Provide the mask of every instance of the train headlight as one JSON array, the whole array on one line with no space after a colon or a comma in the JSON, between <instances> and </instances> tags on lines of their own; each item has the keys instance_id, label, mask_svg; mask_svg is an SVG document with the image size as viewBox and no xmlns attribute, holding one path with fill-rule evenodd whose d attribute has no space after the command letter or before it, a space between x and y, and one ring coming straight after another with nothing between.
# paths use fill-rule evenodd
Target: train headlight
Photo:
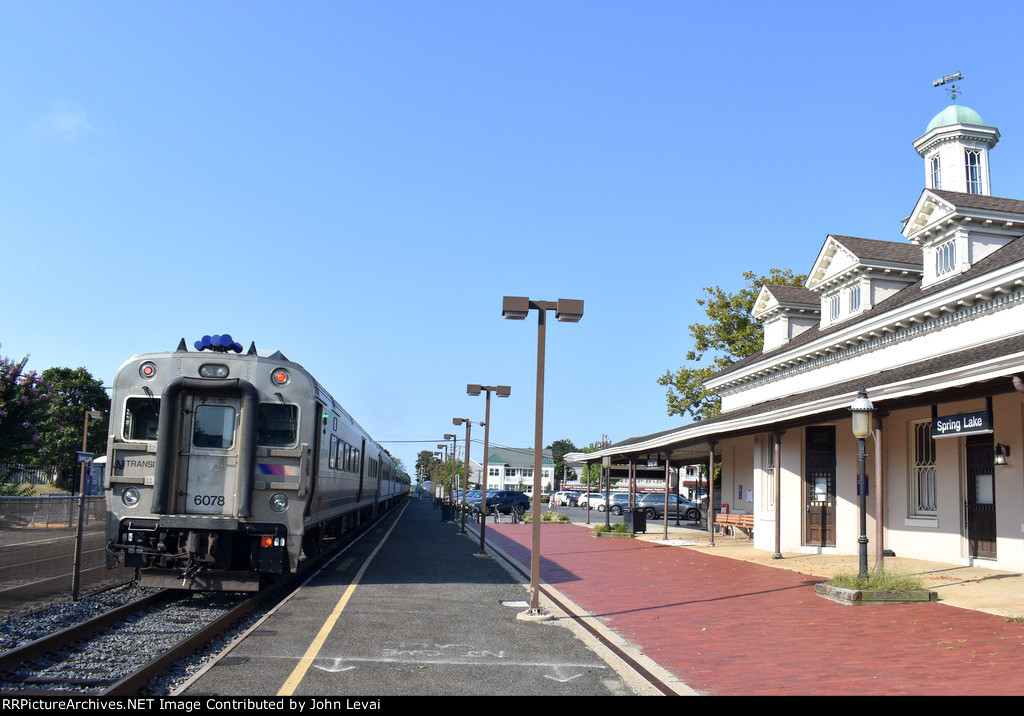
<instances>
[{"instance_id":1,"label":"train headlight","mask_svg":"<svg viewBox=\"0 0 1024 716\"><path fill-rule=\"evenodd\" d=\"M134 487L128 487L122 492L121 499L124 504L129 507L133 507L138 504L140 498L140 494L138 489Z\"/></svg>"},{"instance_id":2,"label":"train headlight","mask_svg":"<svg viewBox=\"0 0 1024 716\"><path fill-rule=\"evenodd\" d=\"M288 505L288 499L286 495L282 493L276 493L270 497L269 504L270 508L274 511L280 513L285 511Z\"/></svg>"},{"instance_id":3,"label":"train headlight","mask_svg":"<svg viewBox=\"0 0 1024 716\"><path fill-rule=\"evenodd\" d=\"M229 374L229 370L227 365L219 364L205 364L200 367L199 372L200 376L206 378L226 378Z\"/></svg>"},{"instance_id":4,"label":"train headlight","mask_svg":"<svg viewBox=\"0 0 1024 716\"><path fill-rule=\"evenodd\" d=\"M139 372L141 377L148 380L154 377L157 371L156 366L153 362L147 361L140 365Z\"/></svg>"}]
</instances>

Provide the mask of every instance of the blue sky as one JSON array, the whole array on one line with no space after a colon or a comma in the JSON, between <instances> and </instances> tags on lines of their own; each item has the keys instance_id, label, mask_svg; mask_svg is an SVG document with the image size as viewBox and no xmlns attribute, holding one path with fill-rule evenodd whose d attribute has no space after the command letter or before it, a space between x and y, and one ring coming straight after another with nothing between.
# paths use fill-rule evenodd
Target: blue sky
<instances>
[{"instance_id":1,"label":"blue sky","mask_svg":"<svg viewBox=\"0 0 1024 716\"><path fill-rule=\"evenodd\" d=\"M579 446L659 431L686 422L667 415L659 375L682 365L704 285L740 289L742 271L808 270L828 232L895 241L924 184L924 168L911 143L950 99L932 80L960 70L965 76L960 99L1004 134L991 156L994 195L1024 198L1024 174L1009 169L1020 161L1024 130L1018 33L1024 14L1015 3L908 3L581 1L509 2L58 2L0 3L0 243L4 250L0 354L29 358L29 368L84 367L107 385L126 358L221 332L305 364L368 431L411 467L419 450L434 447L457 416L483 420L484 400L465 395L466 383L511 384L513 397L492 402L492 442L513 447L533 446L537 318L518 323L501 319L502 295L584 299L586 313L579 324L548 323L544 443L568 437ZM480 458L482 429L474 428L473 457Z\"/></svg>"}]
</instances>

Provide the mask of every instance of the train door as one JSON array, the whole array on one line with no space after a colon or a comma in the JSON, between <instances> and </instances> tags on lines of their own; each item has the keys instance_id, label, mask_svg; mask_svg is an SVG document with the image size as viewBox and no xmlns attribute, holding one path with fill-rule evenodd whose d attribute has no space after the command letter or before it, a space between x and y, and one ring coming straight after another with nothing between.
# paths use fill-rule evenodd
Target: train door
<instances>
[{"instance_id":1,"label":"train door","mask_svg":"<svg viewBox=\"0 0 1024 716\"><path fill-rule=\"evenodd\" d=\"M238 471L238 430L241 399L237 397L227 397L196 394L184 394L183 401L184 424L190 429L182 430L180 452L185 489L178 492L179 496L184 498L183 512L197 514L233 514L235 509L235 489Z\"/></svg>"},{"instance_id":2,"label":"train door","mask_svg":"<svg viewBox=\"0 0 1024 716\"><path fill-rule=\"evenodd\" d=\"M356 498L357 504L362 498L364 483L364 477L365 471L364 467L365 463L366 441L364 437L361 443L361 448L359 452L358 467L358 486Z\"/></svg>"}]
</instances>

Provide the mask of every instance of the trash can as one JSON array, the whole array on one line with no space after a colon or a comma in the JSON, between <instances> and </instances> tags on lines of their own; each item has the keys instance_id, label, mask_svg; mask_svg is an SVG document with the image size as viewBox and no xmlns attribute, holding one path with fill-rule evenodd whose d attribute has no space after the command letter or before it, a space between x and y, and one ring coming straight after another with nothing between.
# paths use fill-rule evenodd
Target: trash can
<instances>
[{"instance_id":1,"label":"trash can","mask_svg":"<svg viewBox=\"0 0 1024 716\"><path fill-rule=\"evenodd\" d=\"M444 522L449 522L454 520L455 511L455 507L452 503L444 502L441 507L441 520Z\"/></svg>"},{"instance_id":2,"label":"trash can","mask_svg":"<svg viewBox=\"0 0 1024 716\"><path fill-rule=\"evenodd\" d=\"M626 509L623 514L624 522L631 533L646 533L646 515L642 508L638 508Z\"/></svg>"}]
</instances>

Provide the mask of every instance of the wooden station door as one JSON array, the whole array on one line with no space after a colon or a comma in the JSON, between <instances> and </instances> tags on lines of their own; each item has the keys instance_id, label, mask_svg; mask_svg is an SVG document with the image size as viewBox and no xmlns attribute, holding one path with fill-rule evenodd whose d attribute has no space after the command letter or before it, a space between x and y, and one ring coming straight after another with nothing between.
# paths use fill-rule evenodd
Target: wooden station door
<instances>
[{"instance_id":1,"label":"wooden station door","mask_svg":"<svg viewBox=\"0 0 1024 716\"><path fill-rule=\"evenodd\" d=\"M966 526L969 556L994 559L996 555L996 502L994 476L994 444L992 434L965 437L966 492Z\"/></svg>"},{"instance_id":2,"label":"wooden station door","mask_svg":"<svg viewBox=\"0 0 1024 716\"><path fill-rule=\"evenodd\" d=\"M805 432L806 441L805 452L805 502L806 512L804 541L805 545L827 547L836 545L836 430L835 426L808 426Z\"/></svg>"}]
</instances>

